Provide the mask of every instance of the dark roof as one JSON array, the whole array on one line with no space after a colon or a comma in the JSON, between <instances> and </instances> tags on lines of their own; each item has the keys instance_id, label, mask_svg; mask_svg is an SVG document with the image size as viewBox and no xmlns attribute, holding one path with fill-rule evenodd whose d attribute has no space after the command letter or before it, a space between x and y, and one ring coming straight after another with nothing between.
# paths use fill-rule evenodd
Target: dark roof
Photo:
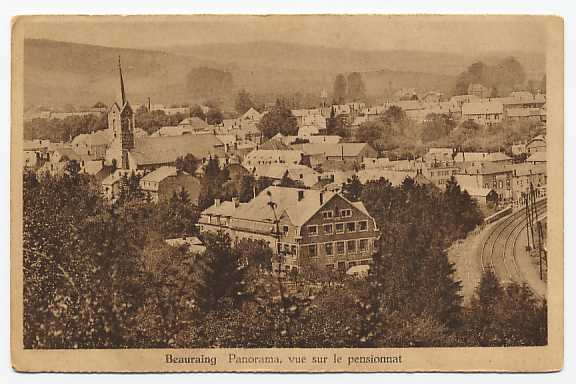
<instances>
[{"instance_id":1,"label":"dark roof","mask_svg":"<svg viewBox=\"0 0 576 384\"><path fill-rule=\"evenodd\" d=\"M259 149L268 150L291 150L292 148L288 145L278 139L272 138L261 145L260 144Z\"/></svg>"}]
</instances>

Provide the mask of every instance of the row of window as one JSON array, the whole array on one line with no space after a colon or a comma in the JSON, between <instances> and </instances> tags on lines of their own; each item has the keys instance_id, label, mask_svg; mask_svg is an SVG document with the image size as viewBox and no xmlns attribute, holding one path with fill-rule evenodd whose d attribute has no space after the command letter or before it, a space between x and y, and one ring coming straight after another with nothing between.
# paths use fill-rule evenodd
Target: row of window
<instances>
[{"instance_id":1,"label":"row of window","mask_svg":"<svg viewBox=\"0 0 576 384\"><path fill-rule=\"evenodd\" d=\"M366 252L368 249L368 239L361 239L357 240L339 241L333 242L329 242L321 244L310 244L306 246L308 251L308 257L315 257L319 256L319 247L323 247L323 251L324 255L329 256L349 254L362 253Z\"/></svg>"},{"instance_id":2,"label":"row of window","mask_svg":"<svg viewBox=\"0 0 576 384\"><path fill-rule=\"evenodd\" d=\"M343 209L339 210L335 210L337 211L329 210L323 211L322 214L324 219L330 219L334 217L340 217L344 218L353 216L352 215L352 210L350 209Z\"/></svg>"},{"instance_id":3,"label":"row of window","mask_svg":"<svg viewBox=\"0 0 576 384\"><path fill-rule=\"evenodd\" d=\"M500 181L493 180L492 184L492 188L500 188L500 189L504 188L504 183L502 180L498 180ZM510 179L507 179L506 182L506 186L509 190L510 188ZM486 188L490 188L489 183L485 183L484 186Z\"/></svg>"},{"instance_id":4,"label":"row of window","mask_svg":"<svg viewBox=\"0 0 576 384\"><path fill-rule=\"evenodd\" d=\"M358 232L367 231L368 229L368 220L362 220L364 221L353 222L322 224L323 235L331 235L335 233L337 234ZM319 225L308 225L307 228L307 234L310 236L315 236L319 235Z\"/></svg>"}]
</instances>

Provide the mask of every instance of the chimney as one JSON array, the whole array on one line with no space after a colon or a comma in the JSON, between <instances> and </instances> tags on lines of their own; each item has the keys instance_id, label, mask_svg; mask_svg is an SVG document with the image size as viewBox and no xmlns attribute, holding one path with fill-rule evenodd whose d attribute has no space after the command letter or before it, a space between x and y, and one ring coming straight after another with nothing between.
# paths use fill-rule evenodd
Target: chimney
<instances>
[{"instance_id":1,"label":"chimney","mask_svg":"<svg viewBox=\"0 0 576 384\"><path fill-rule=\"evenodd\" d=\"M235 208L239 207L239 201L238 197L233 197L232 200L233 203Z\"/></svg>"},{"instance_id":2,"label":"chimney","mask_svg":"<svg viewBox=\"0 0 576 384\"><path fill-rule=\"evenodd\" d=\"M214 204L215 206L219 206L221 202L222 201L218 198L214 199Z\"/></svg>"},{"instance_id":3,"label":"chimney","mask_svg":"<svg viewBox=\"0 0 576 384\"><path fill-rule=\"evenodd\" d=\"M321 191L319 194L320 205L323 205L324 201L324 193Z\"/></svg>"},{"instance_id":4,"label":"chimney","mask_svg":"<svg viewBox=\"0 0 576 384\"><path fill-rule=\"evenodd\" d=\"M303 200L304 196L304 191L302 190L298 190L298 201L299 201Z\"/></svg>"}]
</instances>

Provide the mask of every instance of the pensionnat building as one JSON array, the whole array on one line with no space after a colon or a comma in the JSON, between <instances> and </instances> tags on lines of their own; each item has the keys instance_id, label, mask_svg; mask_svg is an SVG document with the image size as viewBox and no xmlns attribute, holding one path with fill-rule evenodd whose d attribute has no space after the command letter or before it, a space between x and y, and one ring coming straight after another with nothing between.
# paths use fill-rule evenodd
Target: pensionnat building
<instances>
[{"instance_id":1,"label":"pensionnat building","mask_svg":"<svg viewBox=\"0 0 576 384\"><path fill-rule=\"evenodd\" d=\"M200 232L212 232L223 231L229 234L233 240L250 239L266 241L276 253L283 255L281 268L283 272L297 272L308 265L345 272L351 267L370 264L375 250L375 242L380 234L374 220L368 213L362 202L351 202L341 195L337 193L305 189L270 186L248 203L240 203L236 200L219 202L217 199L214 204L202 212L199 222Z\"/></svg>"}]
</instances>

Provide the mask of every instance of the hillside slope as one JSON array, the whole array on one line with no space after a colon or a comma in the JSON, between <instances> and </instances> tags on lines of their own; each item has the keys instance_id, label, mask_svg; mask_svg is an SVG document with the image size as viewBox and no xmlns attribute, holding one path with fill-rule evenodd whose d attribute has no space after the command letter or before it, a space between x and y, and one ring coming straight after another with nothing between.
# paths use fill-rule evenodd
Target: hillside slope
<instances>
[{"instance_id":1,"label":"hillside slope","mask_svg":"<svg viewBox=\"0 0 576 384\"><path fill-rule=\"evenodd\" d=\"M355 71L363 73L368 94L374 99L387 94L390 85L394 88L417 88L424 91L434 89L446 92L452 87L456 75L469 64L471 59L457 55L425 52L394 51L386 52L362 51L273 43L217 44L187 47L171 47L153 50L142 50L106 47L38 39L25 40L24 61L24 89L25 105L91 105L98 101L108 104L115 99L118 85L117 60L121 56L128 97L135 103L142 103L150 96L154 102L163 103L202 102L207 96L200 96L191 91L187 83L187 76L191 69L201 67L213 68L229 72L233 76L228 94L230 100L241 87L253 93L273 95L296 93L319 95L322 89L331 90L333 80L337 73ZM536 68L540 65L535 58L532 66Z\"/></svg>"}]
</instances>

